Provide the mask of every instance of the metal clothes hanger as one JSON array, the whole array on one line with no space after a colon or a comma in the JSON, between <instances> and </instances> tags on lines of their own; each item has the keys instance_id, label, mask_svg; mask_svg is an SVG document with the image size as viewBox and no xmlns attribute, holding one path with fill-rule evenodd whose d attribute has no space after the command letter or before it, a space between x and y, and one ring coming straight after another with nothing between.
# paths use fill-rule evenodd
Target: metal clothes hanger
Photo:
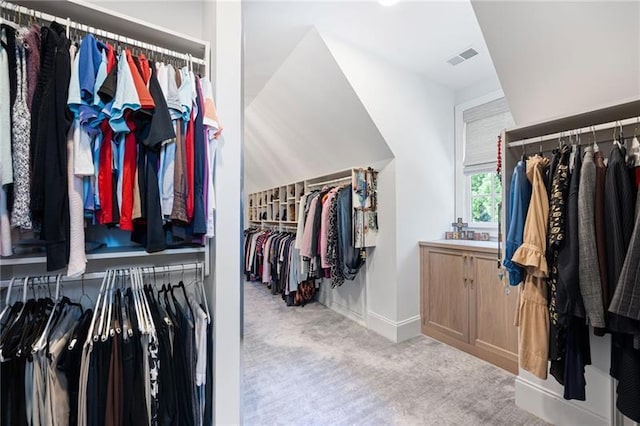
<instances>
[{"instance_id":1,"label":"metal clothes hanger","mask_svg":"<svg viewBox=\"0 0 640 426\"><path fill-rule=\"evenodd\" d=\"M539 151L538 155L541 156L543 156L543 143L542 145L543 138L544 137L540 136L539 147Z\"/></svg>"},{"instance_id":2,"label":"metal clothes hanger","mask_svg":"<svg viewBox=\"0 0 640 426\"><path fill-rule=\"evenodd\" d=\"M36 300L38 299L36 293L36 287L38 287L38 296L39 294L39 290L41 282L41 277L37 277L37 278L33 280L31 287L32 292L33 296L33 299Z\"/></svg>"},{"instance_id":3,"label":"metal clothes hanger","mask_svg":"<svg viewBox=\"0 0 640 426\"><path fill-rule=\"evenodd\" d=\"M140 278L140 292L144 302L144 306L146 309L146 317L152 337L155 339L157 334L156 331L155 323L154 323L150 305L149 304L149 300L144 290L144 276L141 271ZM153 269L154 277L155 281L155 266Z\"/></svg>"},{"instance_id":4,"label":"metal clothes hanger","mask_svg":"<svg viewBox=\"0 0 640 426\"><path fill-rule=\"evenodd\" d=\"M12 277L9 282L6 296L5 301L5 305L2 312L0 312L0 322L3 319L7 312L9 312L10 306L10 301L11 293L14 281L15 281L15 277Z\"/></svg>"},{"instance_id":5,"label":"metal clothes hanger","mask_svg":"<svg viewBox=\"0 0 640 426\"><path fill-rule=\"evenodd\" d=\"M81 289L82 293L80 299L79 298L79 302L81 305L84 297L85 297L89 300L90 304L89 306L92 307L94 306L94 303L90 296L86 293L84 283L84 273L81 277Z\"/></svg>"},{"instance_id":6,"label":"metal clothes hanger","mask_svg":"<svg viewBox=\"0 0 640 426\"><path fill-rule=\"evenodd\" d=\"M88 331L86 341L85 339L84 345L87 346L92 345L93 341L94 331L95 326L98 315L99 306L101 301L102 294L106 283L112 271L108 270L105 273L99 290L97 299ZM83 282L83 293L84 291L84 280Z\"/></svg>"},{"instance_id":7,"label":"metal clothes hanger","mask_svg":"<svg viewBox=\"0 0 640 426\"><path fill-rule=\"evenodd\" d=\"M116 272L114 270L112 273L108 274L106 278L106 282L103 289L101 289L101 297L98 298L98 305L103 304L96 308L96 314L99 310L100 316L98 326L95 331L93 338L93 341L96 342L101 338L104 326L105 306L107 297L108 289L114 276Z\"/></svg>"},{"instance_id":8,"label":"metal clothes hanger","mask_svg":"<svg viewBox=\"0 0 640 426\"><path fill-rule=\"evenodd\" d=\"M144 314L143 304L140 298L139 290L138 285L138 268L132 268L130 272L130 280L131 286L133 293L137 306L137 317L140 330L142 334L147 334L148 332L146 321Z\"/></svg>"},{"instance_id":9,"label":"metal clothes hanger","mask_svg":"<svg viewBox=\"0 0 640 426\"><path fill-rule=\"evenodd\" d=\"M113 316L114 294L115 282L113 282L109 290L109 299L107 319L102 339L105 341L110 337L113 337L115 334L115 330L113 324Z\"/></svg>"},{"instance_id":10,"label":"metal clothes hanger","mask_svg":"<svg viewBox=\"0 0 640 426\"><path fill-rule=\"evenodd\" d=\"M8 6L6 1L2 1L4 2L0 3L0 8L4 11L2 15L0 17L0 23L8 26L14 29L18 29L19 25L14 22L11 18L10 14L9 13L10 9L6 6Z\"/></svg>"},{"instance_id":11,"label":"metal clothes hanger","mask_svg":"<svg viewBox=\"0 0 640 426\"><path fill-rule=\"evenodd\" d=\"M143 308L138 289L137 284L136 272L136 268L130 268L130 284L132 289L132 293L134 298L134 303L136 310L136 315L138 322L139 331L144 334L148 334L147 326L143 312Z\"/></svg>"},{"instance_id":12,"label":"metal clothes hanger","mask_svg":"<svg viewBox=\"0 0 640 426\"><path fill-rule=\"evenodd\" d=\"M24 280L23 286L22 299L22 306L20 311L16 318L16 321L21 317L24 312L27 299L28 284L30 277L26 276Z\"/></svg>"},{"instance_id":13,"label":"metal clothes hanger","mask_svg":"<svg viewBox=\"0 0 640 426\"><path fill-rule=\"evenodd\" d=\"M612 137L614 145L618 147L618 148L622 148L622 147L619 140L618 139L619 135L617 134L618 126L618 121L616 121L613 130L613 135Z\"/></svg>"},{"instance_id":14,"label":"metal clothes hanger","mask_svg":"<svg viewBox=\"0 0 640 426\"><path fill-rule=\"evenodd\" d=\"M111 284L115 279L118 272L114 270L110 275L103 291L101 302L99 309L99 322L95 332L94 339L94 343L102 339L104 334L105 324L105 318L108 310L107 303L108 303L109 291Z\"/></svg>"},{"instance_id":15,"label":"metal clothes hanger","mask_svg":"<svg viewBox=\"0 0 640 426\"><path fill-rule=\"evenodd\" d=\"M56 313L57 309L60 305L59 293L60 285L62 274L58 274L56 282L56 294L55 303L50 313L46 324L39 338L33 346L34 350L41 350L49 346L49 338L50 332L56 322L60 312ZM49 284L49 277L47 277L47 284ZM46 286L50 289L49 285Z\"/></svg>"},{"instance_id":16,"label":"metal clothes hanger","mask_svg":"<svg viewBox=\"0 0 640 426\"><path fill-rule=\"evenodd\" d=\"M628 163L632 164L635 168L636 167L640 166L640 142L638 139L638 125L640 125L640 117L637 117L636 121L636 125L634 129L633 138L632 137L627 151Z\"/></svg>"},{"instance_id":17,"label":"metal clothes hanger","mask_svg":"<svg viewBox=\"0 0 640 426\"><path fill-rule=\"evenodd\" d=\"M144 291L144 268L137 268L137 281L139 295L141 299L142 303L143 313L146 324L147 332L153 336L155 336L155 326L152 319L150 306L149 306L147 297Z\"/></svg>"},{"instance_id":18,"label":"metal clothes hanger","mask_svg":"<svg viewBox=\"0 0 640 426\"><path fill-rule=\"evenodd\" d=\"M591 128L593 139L593 145L594 153L600 152L599 151L599 147L597 143L597 139L596 135L595 126L591 126Z\"/></svg>"},{"instance_id":19,"label":"metal clothes hanger","mask_svg":"<svg viewBox=\"0 0 640 426\"><path fill-rule=\"evenodd\" d=\"M172 286L171 289L171 293L175 302L175 298L174 289L177 288L181 288L183 293L184 298L192 318L195 318L193 312L192 308L188 299L188 296L186 291L186 287L184 283L184 263L182 266L182 276L181 280L176 286Z\"/></svg>"},{"instance_id":20,"label":"metal clothes hanger","mask_svg":"<svg viewBox=\"0 0 640 426\"><path fill-rule=\"evenodd\" d=\"M207 324L210 324L211 320L211 316L210 313L204 285L204 266L203 264L200 268L201 275L199 275L200 279L199 280L200 287L202 298L202 304L204 305L207 318ZM196 267L196 271L198 271L198 264L197 263Z\"/></svg>"}]
</instances>

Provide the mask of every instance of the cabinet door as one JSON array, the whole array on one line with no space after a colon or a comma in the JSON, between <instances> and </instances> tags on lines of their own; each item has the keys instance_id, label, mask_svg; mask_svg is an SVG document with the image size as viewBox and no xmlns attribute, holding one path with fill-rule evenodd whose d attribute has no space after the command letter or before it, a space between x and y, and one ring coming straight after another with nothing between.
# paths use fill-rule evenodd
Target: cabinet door
<instances>
[{"instance_id":1,"label":"cabinet door","mask_svg":"<svg viewBox=\"0 0 640 426\"><path fill-rule=\"evenodd\" d=\"M514 325L514 319L517 302L517 289L511 289L510 294L506 294L503 286L498 277L497 262L496 258L489 254L476 253L472 255L470 276L472 279L469 284L471 303L471 343L480 348L494 353L506 359L517 361L517 329Z\"/></svg>"},{"instance_id":2,"label":"cabinet door","mask_svg":"<svg viewBox=\"0 0 640 426\"><path fill-rule=\"evenodd\" d=\"M466 267L465 260L469 257L460 252L436 249L428 249L423 257L423 292L422 296L423 316L423 324L426 329L447 335L467 343L469 342L469 296L466 275Z\"/></svg>"}]
</instances>

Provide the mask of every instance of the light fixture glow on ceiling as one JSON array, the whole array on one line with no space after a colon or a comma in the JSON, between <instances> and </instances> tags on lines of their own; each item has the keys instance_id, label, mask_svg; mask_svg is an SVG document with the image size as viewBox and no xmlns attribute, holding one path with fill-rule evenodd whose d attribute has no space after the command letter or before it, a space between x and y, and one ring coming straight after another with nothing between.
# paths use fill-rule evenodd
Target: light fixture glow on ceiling
<instances>
[{"instance_id":1,"label":"light fixture glow on ceiling","mask_svg":"<svg viewBox=\"0 0 640 426\"><path fill-rule=\"evenodd\" d=\"M400 0L378 0L378 2L382 5L386 7L389 7L395 5Z\"/></svg>"}]
</instances>

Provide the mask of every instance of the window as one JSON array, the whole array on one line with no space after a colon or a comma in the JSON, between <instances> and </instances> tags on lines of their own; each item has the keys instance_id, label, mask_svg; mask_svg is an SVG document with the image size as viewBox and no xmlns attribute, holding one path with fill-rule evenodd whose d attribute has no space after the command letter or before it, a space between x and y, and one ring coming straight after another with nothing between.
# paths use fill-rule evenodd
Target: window
<instances>
[{"instance_id":1,"label":"window","mask_svg":"<svg viewBox=\"0 0 640 426\"><path fill-rule=\"evenodd\" d=\"M468 190L469 198L468 202L469 208L469 221L473 224L477 224L496 225L498 221L499 209L502 191L501 184L495 172L484 172L474 173L468 176L469 192Z\"/></svg>"},{"instance_id":2,"label":"window","mask_svg":"<svg viewBox=\"0 0 640 426\"><path fill-rule=\"evenodd\" d=\"M495 172L497 151L496 144L498 135L506 128L514 127L514 123L507 103L502 92L495 92L456 106L456 217L462 217L464 221L468 222L471 229L481 228L491 232L497 231L497 226L500 212L499 208L502 198L502 189Z\"/></svg>"}]
</instances>

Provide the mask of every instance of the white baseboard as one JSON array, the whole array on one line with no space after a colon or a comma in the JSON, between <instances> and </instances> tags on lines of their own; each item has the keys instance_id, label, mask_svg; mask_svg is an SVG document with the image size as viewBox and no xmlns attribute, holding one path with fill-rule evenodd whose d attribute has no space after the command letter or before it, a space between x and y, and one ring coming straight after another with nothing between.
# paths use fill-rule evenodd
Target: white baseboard
<instances>
[{"instance_id":1,"label":"white baseboard","mask_svg":"<svg viewBox=\"0 0 640 426\"><path fill-rule=\"evenodd\" d=\"M566 425L597 426L610 424L609 419L603 417L597 413L589 411L538 385L518 376L515 381L516 397L516 405L549 423L556 425Z\"/></svg>"},{"instance_id":2,"label":"white baseboard","mask_svg":"<svg viewBox=\"0 0 640 426\"><path fill-rule=\"evenodd\" d=\"M412 338L421 335L421 320L420 315L416 315L416 316L406 319L397 323L397 342L401 342Z\"/></svg>"},{"instance_id":3,"label":"white baseboard","mask_svg":"<svg viewBox=\"0 0 640 426\"><path fill-rule=\"evenodd\" d=\"M416 336L420 335L420 315L416 316L397 322L389 319L372 311L368 311L367 320L367 325L369 329L394 342L401 342Z\"/></svg>"},{"instance_id":4,"label":"white baseboard","mask_svg":"<svg viewBox=\"0 0 640 426\"><path fill-rule=\"evenodd\" d=\"M361 313L356 312L341 304L336 302L327 296L326 293L319 292L317 301L332 310L348 318L365 327L366 327L366 323L365 319Z\"/></svg>"}]
</instances>

